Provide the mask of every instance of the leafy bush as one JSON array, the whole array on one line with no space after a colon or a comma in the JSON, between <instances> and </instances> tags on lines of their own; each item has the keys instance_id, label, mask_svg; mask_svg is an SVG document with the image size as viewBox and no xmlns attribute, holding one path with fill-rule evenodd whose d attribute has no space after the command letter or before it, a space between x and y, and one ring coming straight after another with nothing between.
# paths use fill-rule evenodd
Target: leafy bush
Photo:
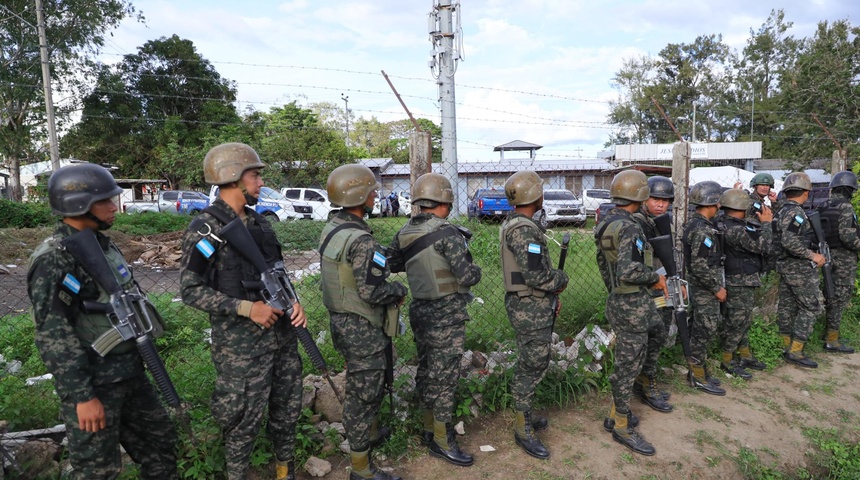
<instances>
[{"instance_id":1,"label":"leafy bush","mask_svg":"<svg viewBox=\"0 0 860 480\"><path fill-rule=\"evenodd\" d=\"M131 235L150 235L169 232L182 231L186 229L193 217L187 215L181 215L159 212L144 212L133 214L118 213L112 229Z\"/></svg>"},{"instance_id":2,"label":"leafy bush","mask_svg":"<svg viewBox=\"0 0 860 480\"><path fill-rule=\"evenodd\" d=\"M16 202L0 199L0 228L29 228L52 225L55 221L50 208L46 202Z\"/></svg>"}]
</instances>

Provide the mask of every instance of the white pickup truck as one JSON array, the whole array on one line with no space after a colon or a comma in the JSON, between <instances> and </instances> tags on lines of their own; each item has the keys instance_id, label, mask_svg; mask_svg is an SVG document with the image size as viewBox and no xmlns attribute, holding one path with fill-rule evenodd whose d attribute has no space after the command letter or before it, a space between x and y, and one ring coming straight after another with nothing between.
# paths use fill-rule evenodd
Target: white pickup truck
<instances>
[{"instance_id":1,"label":"white pickup truck","mask_svg":"<svg viewBox=\"0 0 860 480\"><path fill-rule=\"evenodd\" d=\"M284 221L294 219L310 219L312 215L312 208L307 202L291 201L284 197L280 192L265 186L261 188L259 199L254 209L259 213L271 221ZM210 201L214 201L217 197L218 191L218 186L212 185L209 197Z\"/></svg>"},{"instance_id":2,"label":"white pickup truck","mask_svg":"<svg viewBox=\"0 0 860 480\"><path fill-rule=\"evenodd\" d=\"M157 200L153 201L125 201L122 205L122 210L127 213L158 212L189 214L193 215L199 213L209 205L209 199L205 194L193 191L165 190L159 191Z\"/></svg>"}]
</instances>

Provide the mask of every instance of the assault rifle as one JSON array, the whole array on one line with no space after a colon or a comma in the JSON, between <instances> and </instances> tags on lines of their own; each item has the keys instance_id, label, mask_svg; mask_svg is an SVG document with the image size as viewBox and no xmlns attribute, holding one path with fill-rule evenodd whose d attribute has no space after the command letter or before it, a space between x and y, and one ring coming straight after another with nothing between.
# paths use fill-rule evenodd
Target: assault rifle
<instances>
[{"instance_id":1,"label":"assault rifle","mask_svg":"<svg viewBox=\"0 0 860 480\"><path fill-rule=\"evenodd\" d=\"M560 245L561 249L558 265L558 269L563 271L565 264L571 237L569 232L566 232ZM553 308L554 312L553 323L553 330L554 328L555 319L556 319L560 313L559 304L559 300L557 296L555 299L555 304Z\"/></svg>"},{"instance_id":2,"label":"assault rifle","mask_svg":"<svg viewBox=\"0 0 860 480\"><path fill-rule=\"evenodd\" d=\"M662 264L666 271L666 281L669 297L667 303L674 311L674 316L682 346L683 352L686 358L691 358L690 343L690 335L686 312L689 306L689 302L684 295L688 283L680 277L675 259L673 243L670 235L662 235L649 240L655 254Z\"/></svg>"},{"instance_id":3,"label":"assault rifle","mask_svg":"<svg viewBox=\"0 0 860 480\"><path fill-rule=\"evenodd\" d=\"M221 238L234 247L236 251L252 264L257 271L261 272L260 279L256 281L242 281L243 285L246 289L258 292L267 304L284 312L284 316L287 320L292 315L294 303L298 303L298 298L286 272L283 261L277 261L270 267L241 219L235 218L225 225L218 234ZM306 327L294 327L299 341L315 367L322 372L338 399L343 403L343 398L331 379L327 365L318 347L312 338Z\"/></svg>"},{"instance_id":4,"label":"assault rifle","mask_svg":"<svg viewBox=\"0 0 860 480\"><path fill-rule=\"evenodd\" d=\"M832 259L830 249L826 241L819 213L816 211L807 214L814 233L817 240L817 252L825 257L825 263L821 268L824 281L824 292L826 300L829 302L834 298L835 293L832 275ZM813 266L818 267L816 266L813 261Z\"/></svg>"},{"instance_id":5,"label":"assault rifle","mask_svg":"<svg viewBox=\"0 0 860 480\"><path fill-rule=\"evenodd\" d=\"M179 396L156 349L151 335L154 325L150 312L157 312L136 283L124 288L117 279L116 273L109 263L92 229L84 229L60 241L61 246L81 264L84 269L97 284L110 295L109 303L105 304L87 301L82 302L85 311L105 313L111 321L113 328L104 333L92 344L92 348L103 357L123 341L134 340L136 347L166 402L179 414L182 425L190 438L194 441L189 419L185 413Z\"/></svg>"},{"instance_id":6,"label":"assault rifle","mask_svg":"<svg viewBox=\"0 0 860 480\"><path fill-rule=\"evenodd\" d=\"M667 212L657 216L653 219L656 226L657 231L657 235L671 235L671 216L669 212Z\"/></svg>"}]
</instances>

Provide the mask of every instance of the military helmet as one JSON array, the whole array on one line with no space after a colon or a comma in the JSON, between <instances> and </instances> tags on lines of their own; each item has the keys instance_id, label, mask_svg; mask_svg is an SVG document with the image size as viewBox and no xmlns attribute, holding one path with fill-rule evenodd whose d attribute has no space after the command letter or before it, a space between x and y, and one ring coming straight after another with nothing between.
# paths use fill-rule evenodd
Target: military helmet
<instances>
[{"instance_id":1,"label":"military helmet","mask_svg":"<svg viewBox=\"0 0 860 480\"><path fill-rule=\"evenodd\" d=\"M373 172L366 166L358 164L348 164L338 167L332 171L327 180L326 188L329 199L333 205L346 208L363 205L371 193L381 187Z\"/></svg>"},{"instance_id":2,"label":"military helmet","mask_svg":"<svg viewBox=\"0 0 860 480\"><path fill-rule=\"evenodd\" d=\"M613 201L618 204L625 204L629 202L644 202L649 196L649 185L645 174L637 170L625 170L615 175L610 185L610 196Z\"/></svg>"},{"instance_id":3,"label":"military helmet","mask_svg":"<svg viewBox=\"0 0 860 480\"><path fill-rule=\"evenodd\" d=\"M537 201L542 198L543 192L543 182L536 172L527 170L516 172L507 179L504 185L506 196L510 205L515 206L527 205Z\"/></svg>"},{"instance_id":4,"label":"military helmet","mask_svg":"<svg viewBox=\"0 0 860 480\"><path fill-rule=\"evenodd\" d=\"M420 176L415 182L412 189L412 204L431 208L439 204L453 204L454 200L454 193L450 182L445 176L438 173L427 173Z\"/></svg>"},{"instance_id":5,"label":"military helmet","mask_svg":"<svg viewBox=\"0 0 860 480\"><path fill-rule=\"evenodd\" d=\"M849 171L840 171L833 176L830 184L830 188L846 187L851 189L853 191L858 189L857 176L853 172Z\"/></svg>"},{"instance_id":6,"label":"military helmet","mask_svg":"<svg viewBox=\"0 0 860 480\"><path fill-rule=\"evenodd\" d=\"M669 178L662 176L653 176L648 179L648 185L650 190L649 197L672 200L674 199L674 186L672 182Z\"/></svg>"},{"instance_id":7,"label":"military helmet","mask_svg":"<svg viewBox=\"0 0 860 480\"><path fill-rule=\"evenodd\" d=\"M239 181L244 172L250 169L261 168L265 166L254 149L244 143L224 143L209 150L204 159L204 178L206 183L214 185L223 185L233 182Z\"/></svg>"},{"instance_id":8,"label":"military helmet","mask_svg":"<svg viewBox=\"0 0 860 480\"><path fill-rule=\"evenodd\" d=\"M73 217L86 214L95 202L111 198L122 193L123 189L118 186L115 180L108 170L98 165L89 163L81 163L63 167L55 171L48 180L48 187L49 203L54 214L64 217Z\"/></svg>"},{"instance_id":9,"label":"military helmet","mask_svg":"<svg viewBox=\"0 0 860 480\"><path fill-rule=\"evenodd\" d=\"M811 179L805 172L793 172L788 175L783 182L783 191L800 190L811 191L812 189Z\"/></svg>"},{"instance_id":10,"label":"military helmet","mask_svg":"<svg viewBox=\"0 0 860 480\"><path fill-rule=\"evenodd\" d=\"M712 206L719 203L722 191L722 187L715 181L704 181L696 184L692 187L689 198L689 203L698 206Z\"/></svg>"},{"instance_id":11,"label":"military helmet","mask_svg":"<svg viewBox=\"0 0 860 480\"><path fill-rule=\"evenodd\" d=\"M767 185L773 188L775 184L773 176L767 173L757 173L750 181L750 187L754 187L758 185Z\"/></svg>"},{"instance_id":12,"label":"military helmet","mask_svg":"<svg viewBox=\"0 0 860 480\"><path fill-rule=\"evenodd\" d=\"M742 211L746 211L752 203L752 200L747 192L741 189L732 188L725 191L719 199L719 202L722 208L725 208Z\"/></svg>"}]
</instances>

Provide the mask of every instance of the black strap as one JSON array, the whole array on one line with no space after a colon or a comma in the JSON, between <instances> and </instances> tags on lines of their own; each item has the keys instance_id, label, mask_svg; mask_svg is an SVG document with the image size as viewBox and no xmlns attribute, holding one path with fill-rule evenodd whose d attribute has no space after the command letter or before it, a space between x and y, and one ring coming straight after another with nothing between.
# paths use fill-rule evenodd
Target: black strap
<instances>
[{"instance_id":1,"label":"black strap","mask_svg":"<svg viewBox=\"0 0 860 480\"><path fill-rule=\"evenodd\" d=\"M210 205L203 210L203 213L208 213L217 219L221 223L225 225L232 220L228 215L228 214L220 209L214 207L214 205Z\"/></svg>"},{"instance_id":2,"label":"black strap","mask_svg":"<svg viewBox=\"0 0 860 480\"><path fill-rule=\"evenodd\" d=\"M318 252L323 256L325 249L336 233L349 228L363 229L361 225L357 223L353 222L346 222L334 228L325 238L321 244Z\"/></svg>"},{"instance_id":3,"label":"black strap","mask_svg":"<svg viewBox=\"0 0 860 480\"><path fill-rule=\"evenodd\" d=\"M412 258L425 249L440 240L448 236L461 233L452 226L448 225L428 234L423 236L402 250L405 263L407 262Z\"/></svg>"},{"instance_id":4,"label":"black strap","mask_svg":"<svg viewBox=\"0 0 860 480\"><path fill-rule=\"evenodd\" d=\"M609 225L615 221L621 219L625 217L624 215L614 215L607 218L603 224L603 226L599 229L595 235L595 238L599 241L602 237Z\"/></svg>"}]
</instances>

